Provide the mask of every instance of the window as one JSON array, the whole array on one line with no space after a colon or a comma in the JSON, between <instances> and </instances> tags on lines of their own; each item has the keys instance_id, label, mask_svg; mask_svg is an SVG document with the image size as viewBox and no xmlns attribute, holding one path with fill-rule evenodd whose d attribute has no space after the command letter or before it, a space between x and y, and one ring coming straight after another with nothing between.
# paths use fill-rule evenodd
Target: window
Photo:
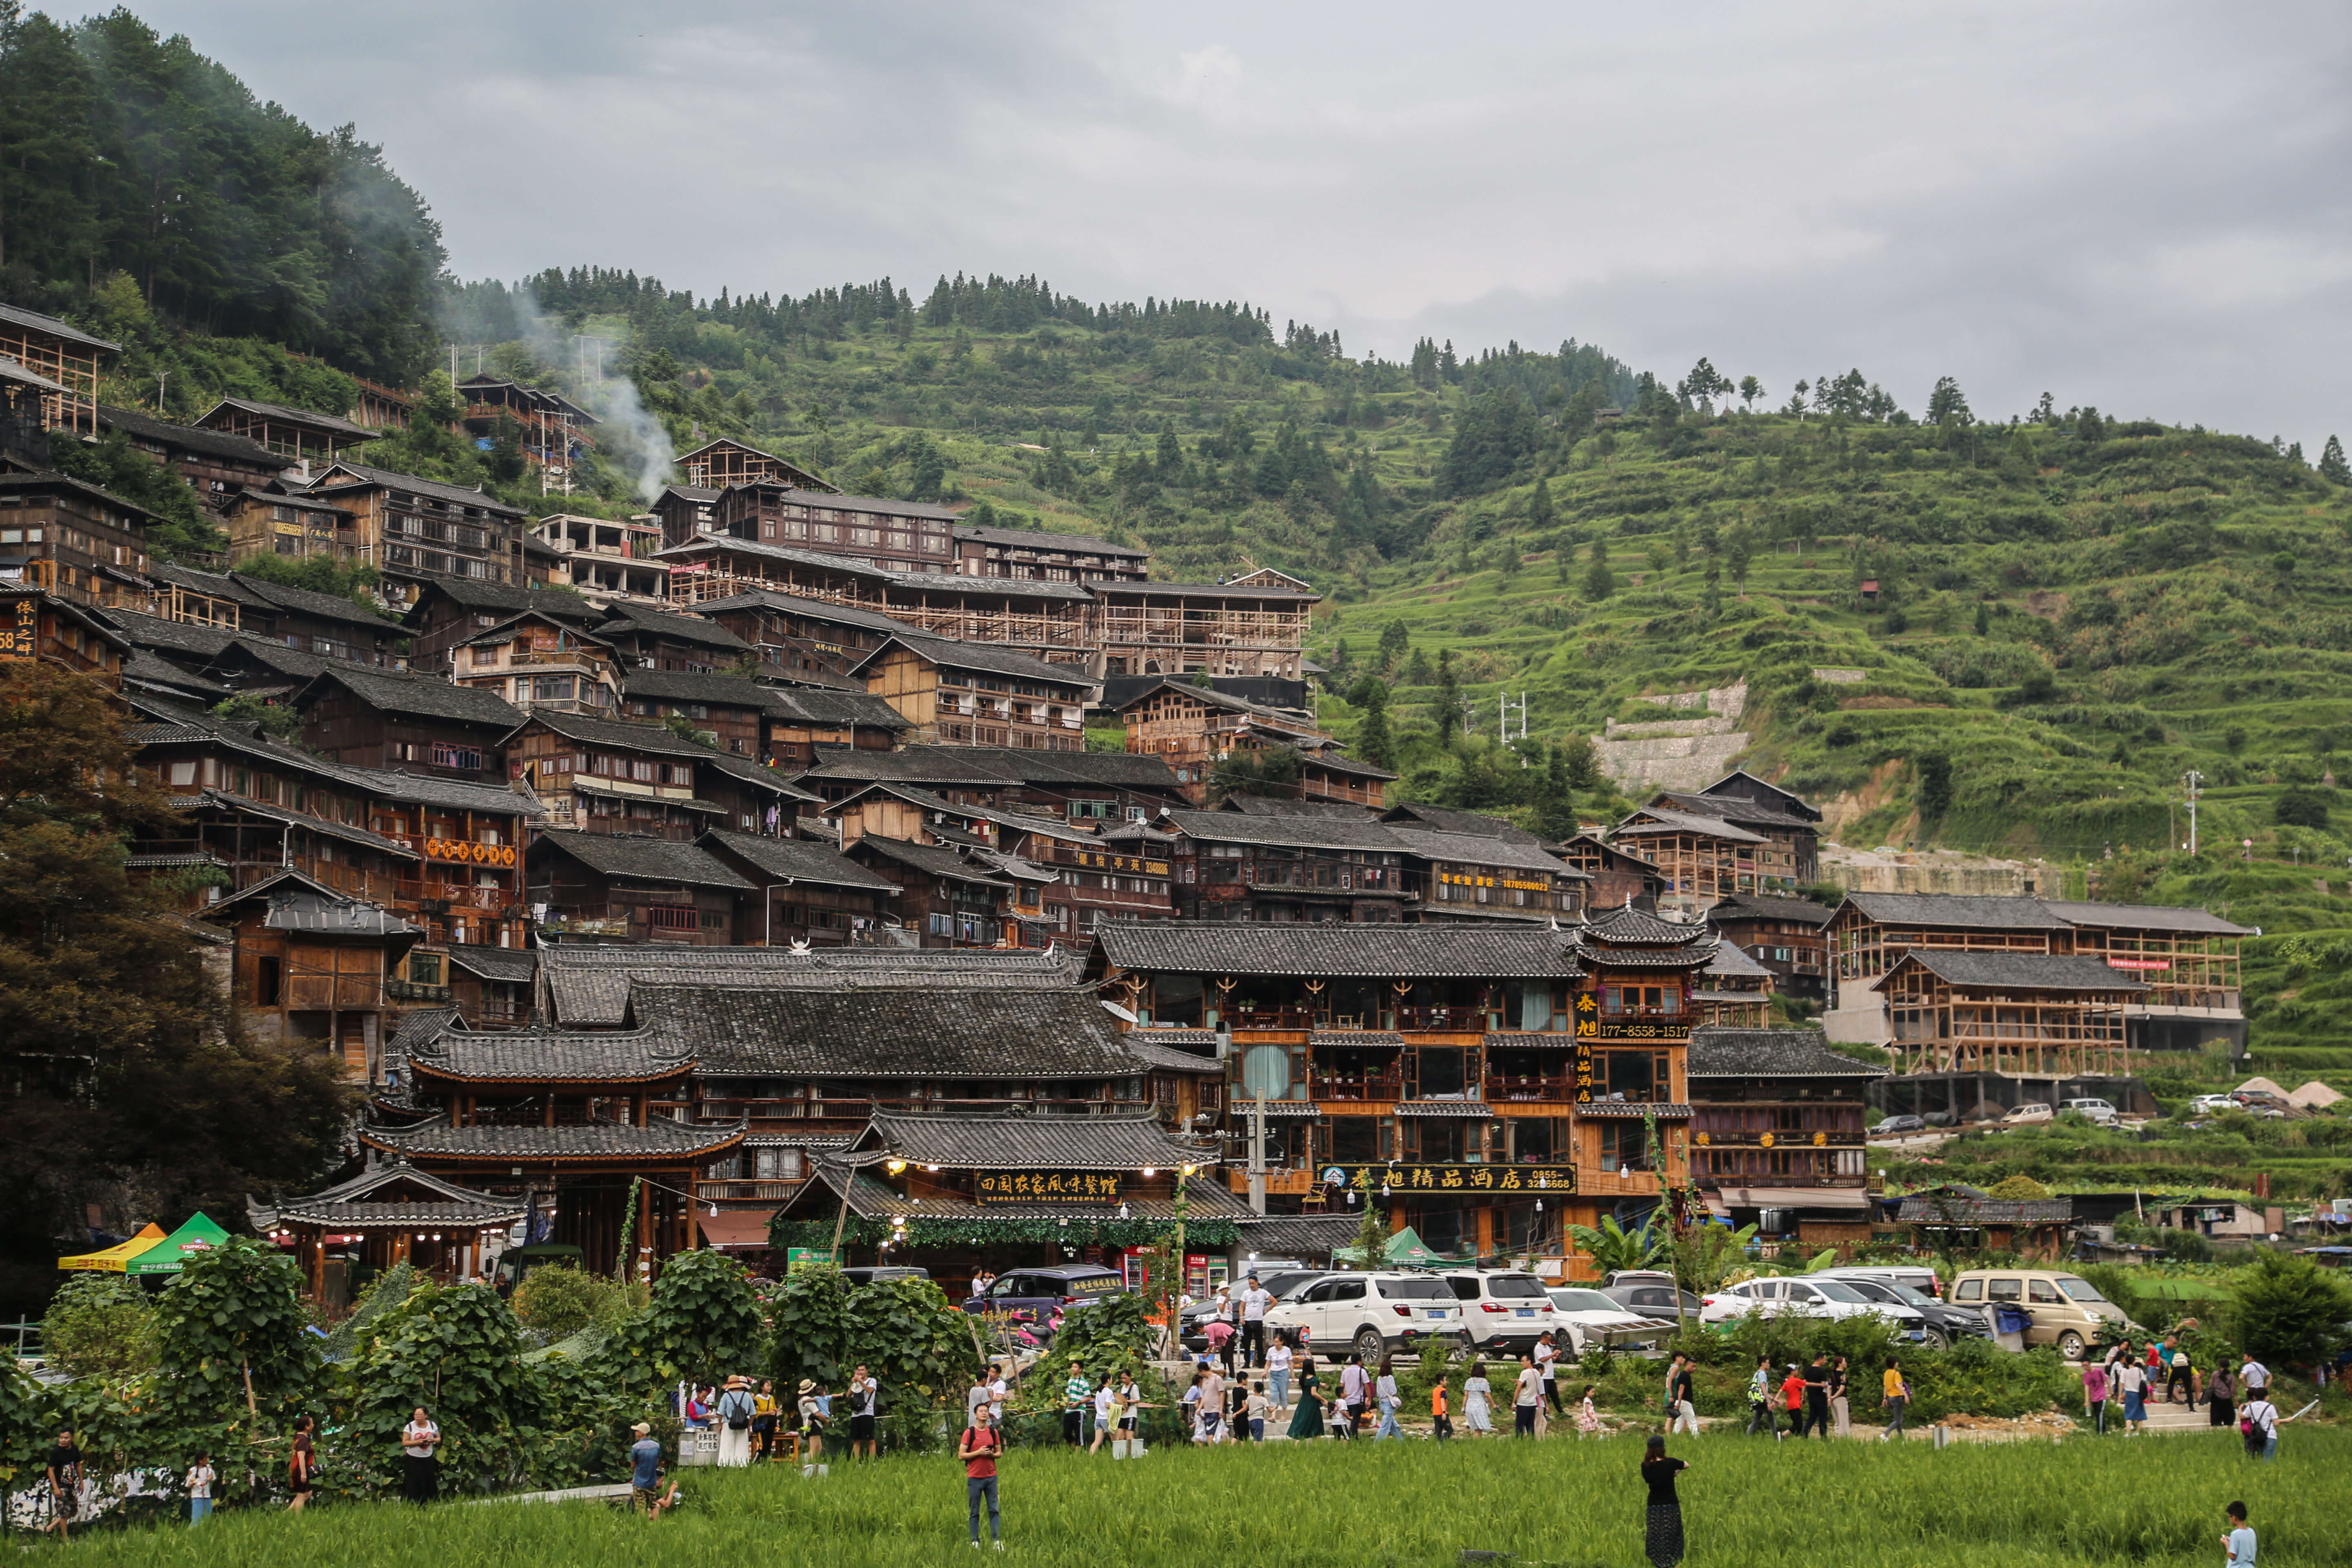
<instances>
[{"instance_id":1,"label":"window","mask_svg":"<svg viewBox=\"0 0 2352 1568\"><path fill-rule=\"evenodd\" d=\"M658 764L647 760L634 760L628 763L630 777L637 782L653 783L656 780Z\"/></svg>"},{"instance_id":2,"label":"window","mask_svg":"<svg viewBox=\"0 0 2352 1568\"><path fill-rule=\"evenodd\" d=\"M195 783L197 764L194 761L173 762L169 766L169 782L174 785L191 785Z\"/></svg>"},{"instance_id":3,"label":"window","mask_svg":"<svg viewBox=\"0 0 2352 1568\"><path fill-rule=\"evenodd\" d=\"M700 911L690 906L647 905L646 909L648 923L652 929L659 931L695 931L700 929L702 922Z\"/></svg>"},{"instance_id":4,"label":"window","mask_svg":"<svg viewBox=\"0 0 2352 1568\"><path fill-rule=\"evenodd\" d=\"M483 766L483 753L479 748L456 745L446 742L436 742L432 747L432 765L456 769L478 770Z\"/></svg>"},{"instance_id":5,"label":"window","mask_svg":"<svg viewBox=\"0 0 2352 1568\"><path fill-rule=\"evenodd\" d=\"M279 958L265 955L257 960L254 997L255 1005L276 1006L280 1003L282 988L282 963Z\"/></svg>"},{"instance_id":6,"label":"window","mask_svg":"<svg viewBox=\"0 0 2352 1568\"><path fill-rule=\"evenodd\" d=\"M408 979L413 984L437 985L443 984L444 965L443 955L425 952L412 952L407 960Z\"/></svg>"}]
</instances>

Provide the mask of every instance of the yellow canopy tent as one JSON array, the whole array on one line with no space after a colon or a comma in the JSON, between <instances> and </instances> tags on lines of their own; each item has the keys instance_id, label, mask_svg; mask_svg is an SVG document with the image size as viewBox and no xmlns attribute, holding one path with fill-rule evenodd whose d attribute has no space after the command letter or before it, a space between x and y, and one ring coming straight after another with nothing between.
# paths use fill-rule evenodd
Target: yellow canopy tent
<instances>
[{"instance_id":1,"label":"yellow canopy tent","mask_svg":"<svg viewBox=\"0 0 2352 1568\"><path fill-rule=\"evenodd\" d=\"M151 1222L129 1240L103 1250L60 1258L58 1267L64 1270L126 1272L128 1262L168 1238L166 1233L158 1226Z\"/></svg>"}]
</instances>

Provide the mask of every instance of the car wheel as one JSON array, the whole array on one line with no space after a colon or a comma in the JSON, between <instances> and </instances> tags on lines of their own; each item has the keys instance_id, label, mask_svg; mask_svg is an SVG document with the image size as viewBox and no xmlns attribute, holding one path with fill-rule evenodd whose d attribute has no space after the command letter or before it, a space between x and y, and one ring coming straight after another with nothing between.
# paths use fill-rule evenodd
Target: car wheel
<instances>
[{"instance_id":1,"label":"car wheel","mask_svg":"<svg viewBox=\"0 0 2352 1568\"><path fill-rule=\"evenodd\" d=\"M1353 1342L1354 1352L1360 1356L1367 1369L1375 1368L1386 1353L1382 1337L1377 1329L1367 1327L1360 1331Z\"/></svg>"},{"instance_id":2,"label":"car wheel","mask_svg":"<svg viewBox=\"0 0 2352 1568\"><path fill-rule=\"evenodd\" d=\"M1922 1336L1923 1343L1928 1348L1938 1351L1946 1350L1951 1342L1946 1331L1933 1326L1923 1329Z\"/></svg>"},{"instance_id":3,"label":"car wheel","mask_svg":"<svg viewBox=\"0 0 2352 1568\"><path fill-rule=\"evenodd\" d=\"M2061 1334L2056 1345L2064 1358L2078 1361L2083 1357L2086 1347L2085 1342L2080 1333L2071 1330Z\"/></svg>"}]
</instances>

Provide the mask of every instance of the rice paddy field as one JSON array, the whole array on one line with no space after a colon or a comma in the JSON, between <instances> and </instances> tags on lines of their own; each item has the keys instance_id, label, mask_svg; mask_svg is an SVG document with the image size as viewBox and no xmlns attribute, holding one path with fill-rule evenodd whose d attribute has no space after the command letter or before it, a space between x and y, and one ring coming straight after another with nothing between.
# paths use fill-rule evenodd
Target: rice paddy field
<instances>
[{"instance_id":1,"label":"rice paddy field","mask_svg":"<svg viewBox=\"0 0 2352 1568\"><path fill-rule=\"evenodd\" d=\"M2352 1563L2352 1531L2344 1527L2352 1433L2288 1426L2274 1464L2249 1461L2231 1435L1973 1445L1768 1442L1730 1434L1677 1440L1690 1563L1947 1565L2217 1564L2226 1501L2249 1503L2265 1568ZM1556 1436L1545 1441L1323 1443L1156 1452L1139 1461L1017 1450L1003 1462L1003 1488L1008 1549L1028 1562L1077 1568L1240 1568L1266 1562L1349 1568L1459 1567L1464 1551L1513 1553L1528 1568L1642 1563L1643 1501L1634 1436L1581 1442ZM961 1465L943 1457L835 1465L829 1478L805 1482L793 1468L684 1472L685 1507L655 1523L605 1503L371 1504L217 1516L205 1526L93 1531L67 1549L78 1563L131 1567L468 1568L542 1563L584 1568L653 1561L785 1568L932 1564L968 1557Z\"/></svg>"}]
</instances>

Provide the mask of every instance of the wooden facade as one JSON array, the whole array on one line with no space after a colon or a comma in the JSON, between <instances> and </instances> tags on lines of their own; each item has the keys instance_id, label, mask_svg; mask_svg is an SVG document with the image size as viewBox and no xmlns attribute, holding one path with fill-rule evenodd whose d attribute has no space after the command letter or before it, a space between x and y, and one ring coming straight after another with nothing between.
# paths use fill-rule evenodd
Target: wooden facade
<instances>
[{"instance_id":1,"label":"wooden facade","mask_svg":"<svg viewBox=\"0 0 2352 1568\"><path fill-rule=\"evenodd\" d=\"M377 432L336 416L238 398L224 398L195 422L199 427L243 437L292 464L331 464L341 451L375 439Z\"/></svg>"},{"instance_id":2,"label":"wooden facade","mask_svg":"<svg viewBox=\"0 0 2352 1568\"><path fill-rule=\"evenodd\" d=\"M541 709L610 716L620 710L622 671L612 644L555 616L534 609L521 613L465 640L454 650L453 684L498 695L517 709L530 712Z\"/></svg>"},{"instance_id":3,"label":"wooden facade","mask_svg":"<svg viewBox=\"0 0 2352 1568\"><path fill-rule=\"evenodd\" d=\"M442 578L420 584L410 598L401 624L411 633L410 668L421 671L446 671L454 668L453 651L461 644L523 612L535 611L576 627L590 628L608 618L604 613L576 595L532 590L521 584L490 583L478 579Z\"/></svg>"},{"instance_id":4,"label":"wooden facade","mask_svg":"<svg viewBox=\"0 0 2352 1568\"><path fill-rule=\"evenodd\" d=\"M595 445L588 428L599 423L587 410L557 394L488 374L478 374L458 383L456 388L464 406L459 424L476 438L495 438L502 429L512 429L527 459L541 468L562 471L574 459L574 448L588 448Z\"/></svg>"},{"instance_id":5,"label":"wooden facade","mask_svg":"<svg viewBox=\"0 0 2352 1568\"><path fill-rule=\"evenodd\" d=\"M0 356L49 384L32 388L38 400L39 429L73 437L97 437L100 429L97 401L101 366L106 357L120 353L120 344L89 335L57 319L12 306L0 305Z\"/></svg>"},{"instance_id":6,"label":"wooden facade","mask_svg":"<svg viewBox=\"0 0 2352 1568\"><path fill-rule=\"evenodd\" d=\"M946 574L954 571L953 511L926 503L805 490L778 480L755 480L726 488L710 509L710 531L736 539L844 556L859 564L913 574Z\"/></svg>"},{"instance_id":7,"label":"wooden facade","mask_svg":"<svg viewBox=\"0 0 2352 1568\"><path fill-rule=\"evenodd\" d=\"M713 779L707 764L714 753L661 724L624 721L551 708L536 710L509 737L506 747L509 770L547 805L550 824L589 833L644 836L688 843L710 826L736 827L744 815L764 814L765 801L751 801L733 778Z\"/></svg>"},{"instance_id":8,"label":"wooden facade","mask_svg":"<svg viewBox=\"0 0 2352 1568\"><path fill-rule=\"evenodd\" d=\"M485 492L338 460L328 464L308 493L349 512L355 519L361 549L383 575L379 593L396 606L413 603L425 582L449 577L518 585L525 580L522 545L525 514Z\"/></svg>"},{"instance_id":9,"label":"wooden facade","mask_svg":"<svg viewBox=\"0 0 2352 1568\"><path fill-rule=\"evenodd\" d=\"M2037 1077L2127 1072L2126 1005L2143 996L2147 987L2095 958L1960 952L1920 948L1903 954L1872 987L1884 994L1891 1032L1889 1047L1910 1072L1981 1071Z\"/></svg>"},{"instance_id":10,"label":"wooden facade","mask_svg":"<svg viewBox=\"0 0 2352 1568\"><path fill-rule=\"evenodd\" d=\"M133 646L121 633L80 605L34 589L0 583L0 660L40 659L92 678L111 689L120 689L123 661Z\"/></svg>"},{"instance_id":11,"label":"wooden facade","mask_svg":"<svg viewBox=\"0 0 2352 1568\"><path fill-rule=\"evenodd\" d=\"M1814 1000L1827 996L1828 952L1827 927L1832 912L1828 907L1807 900L1736 894L1717 903L1706 911L1707 921L1723 938L1772 973L1778 992Z\"/></svg>"},{"instance_id":12,"label":"wooden facade","mask_svg":"<svg viewBox=\"0 0 2352 1568\"><path fill-rule=\"evenodd\" d=\"M673 943L718 947L738 946L738 927L755 894L752 883L688 841L635 834L552 828L538 834L529 851L529 883L531 903L545 908L539 928L554 940L629 943Z\"/></svg>"},{"instance_id":13,"label":"wooden facade","mask_svg":"<svg viewBox=\"0 0 2352 1568\"><path fill-rule=\"evenodd\" d=\"M957 572L971 576L1076 584L1144 582L1148 574L1150 552L1094 538L1045 531L1015 530L958 523L954 529Z\"/></svg>"},{"instance_id":14,"label":"wooden facade","mask_svg":"<svg viewBox=\"0 0 2352 1568\"><path fill-rule=\"evenodd\" d=\"M844 847L845 857L899 887L895 909L902 931L911 934L912 944L928 948L1020 947L1020 917L1042 914L1042 884L1019 882L995 865L961 849L868 834Z\"/></svg>"},{"instance_id":15,"label":"wooden facade","mask_svg":"<svg viewBox=\"0 0 2352 1568\"><path fill-rule=\"evenodd\" d=\"M1692 1033L1687 1067L1693 1113L1691 1170L1694 1182L1717 1216L1735 1226L1757 1222L1772 1213L1783 1217L1775 1234L1793 1235L1807 1247L1859 1246L1869 1241L1873 1214L1866 1127L1873 1116L1865 1097L1885 1071L1831 1051L1819 1030L1702 1026Z\"/></svg>"},{"instance_id":16,"label":"wooden facade","mask_svg":"<svg viewBox=\"0 0 2352 1568\"><path fill-rule=\"evenodd\" d=\"M248 489L223 499L221 525L229 536L229 557L232 564L264 556L299 560L323 559L342 569L356 565L367 559L357 519L341 508L303 496Z\"/></svg>"},{"instance_id":17,"label":"wooden facade","mask_svg":"<svg viewBox=\"0 0 2352 1568\"><path fill-rule=\"evenodd\" d=\"M831 947L877 942L883 929L898 925L899 885L852 861L825 843L713 830L698 840L698 845L755 887L757 899L738 931L740 945Z\"/></svg>"},{"instance_id":18,"label":"wooden facade","mask_svg":"<svg viewBox=\"0 0 2352 1568\"><path fill-rule=\"evenodd\" d=\"M425 932L374 904L346 898L299 872L288 870L250 886L203 910L203 919L233 931L232 994L241 1017L267 1038L335 1058L351 1081L372 1085L382 1079L383 1047L391 1035L387 979L397 974L403 960Z\"/></svg>"},{"instance_id":19,"label":"wooden facade","mask_svg":"<svg viewBox=\"0 0 2352 1568\"><path fill-rule=\"evenodd\" d=\"M283 458L245 437L200 427L178 425L133 410L101 405L99 419L103 429L121 433L132 447L182 478L214 513L226 513L234 500L247 490L268 489L287 468Z\"/></svg>"},{"instance_id":20,"label":"wooden facade","mask_svg":"<svg viewBox=\"0 0 2352 1568\"><path fill-rule=\"evenodd\" d=\"M1097 581L1091 584L1093 641L1097 676L1198 675L1299 679L1304 644L1319 595L1286 587L1244 587L1224 584Z\"/></svg>"},{"instance_id":21,"label":"wooden facade","mask_svg":"<svg viewBox=\"0 0 2352 1568\"><path fill-rule=\"evenodd\" d=\"M910 723L909 740L929 743L1074 752L1085 751L1084 708L1091 686L1080 673L998 648L902 636L875 650L852 671Z\"/></svg>"},{"instance_id":22,"label":"wooden facade","mask_svg":"<svg viewBox=\"0 0 2352 1568\"><path fill-rule=\"evenodd\" d=\"M848 679L846 671L904 628L887 616L778 593L756 592L702 601L698 610L753 647L765 671L783 679L839 678L844 687L863 687Z\"/></svg>"},{"instance_id":23,"label":"wooden facade","mask_svg":"<svg viewBox=\"0 0 2352 1568\"><path fill-rule=\"evenodd\" d=\"M143 531L156 519L145 510L93 485L56 474L0 474L0 580L46 592L87 606L155 614L162 592L146 574L150 563Z\"/></svg>"},{"instance_id":24,"label":"wooden facade","mask_svg":"<svg viewBox=\"0 0 2352 1568\"><path fill-rule=\"evenodd\" d=\"M680 456L677 461L688 487L718 492L733 486L760 482L778 483L813 492L834 493L835 489L810 470L742 442L722 437Z\"/></svg>"},{"instance_id":25,"label":"wooden facade","mask_svg":"<svg viewBox=\"0 0 2352 1568\"><path fill-rule=\"evenodd\" d=\"M1611 834L1612 846L1656 866L1663 883L1659 904L1690 912L1702 912L1725 897L1766 889L1793 888L1796 864L1792 848L1723 819L1657 806L1644 806L1620 822Z\"/></svg>"},{"instance_id":26,"label":"wooden facade","mask_svg":"<svg viewBox=\"0 0 2352 1568\"><path fill-rule=\"evenodd\" d=\"M523 712L495 695L426 678L329 667L287 700L302 715L304 744L338 762L373 768L394 769L499 786L509 781L504 748L507 736L522 721Z\"/></svg>"},{"instance_id":27,"label":"wooden facade","mask_svg":"<svg viewBox=\"0 0 2352 1568\"><path fill-rule=\"evenodd\" d=\"M1303 711L1270 707L1189 682L1168 680L1133 696L1117 710L1127 731L1127 749L1130 753L1158 756L1176 772L1193 805L1208 805L1209 776L1215 764L1236 751L1255 752L1273 744L1311 747L1322 738L1312 715Z\"/></svg>"}]
</instances>

